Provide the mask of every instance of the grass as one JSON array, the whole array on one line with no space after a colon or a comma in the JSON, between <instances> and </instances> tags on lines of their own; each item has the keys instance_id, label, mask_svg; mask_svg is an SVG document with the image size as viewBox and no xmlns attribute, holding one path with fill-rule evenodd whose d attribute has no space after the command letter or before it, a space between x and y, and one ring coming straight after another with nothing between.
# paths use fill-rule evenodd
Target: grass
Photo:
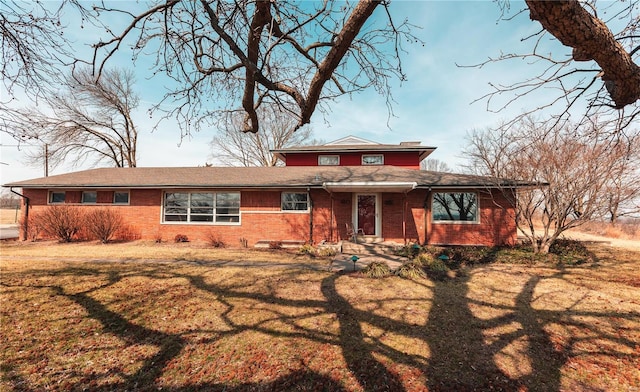
<instances>
[{"instance_id":1,"label":"grass","mask_svg":"<svg viewBox=\"0 0 640 392\"><path fill-rule=\"evenodd\" d=\"M20 211L15 208L0 208L0 224L15 224L19 221L20 215Z\"/></svg>"},{"instance_id":2,"label":"grass","mask_svg":"<svg viewBox=\"0 0 640 392\"><path fill-rule=\"evenodd\" d=\"M88 390L253 391L290 390L367 391L371 390L442 391L498 390L515 391L627 391L640 388L640 253L591 247L593 261L572 265L487 263L467 267L464 275L441 281L399 278L369 279L358 273L341 274L298 268L299 256L283 252L236 251L247 256L247 267L214 263L230 250L143 243L102 245L37 243L32 245L2 244L0 299L0 334L4 339L0 357L0 390ZM134 262L110 261L113 256L134 257L145 249L153 255L163 255L150 261L141 256ZM176 258L178 250L192 252L199 262ZM265 268L261 261L278 260L279 267Z\"/></svg>"}]
</instances>

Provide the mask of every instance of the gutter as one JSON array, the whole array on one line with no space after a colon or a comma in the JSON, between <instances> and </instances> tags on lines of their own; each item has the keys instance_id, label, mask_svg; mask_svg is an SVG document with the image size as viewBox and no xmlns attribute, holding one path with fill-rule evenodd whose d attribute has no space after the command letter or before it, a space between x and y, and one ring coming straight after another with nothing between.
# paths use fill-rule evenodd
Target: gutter
<instances>
[{"instance_id":1,"label":"gutter","mask_svg":"<svg viewBox=\"0 0 640 392\"><path fill-rule=\"evenodd\" d=\"M9 191L14 194L15 194L23 199L25 203L25 211L24 215L22 219L20 238L23 241L27 241L28 225L29 210L30 204L30 199L24 195L15 191L14 190L12 186Z\"/></svg>"}]
</instances>

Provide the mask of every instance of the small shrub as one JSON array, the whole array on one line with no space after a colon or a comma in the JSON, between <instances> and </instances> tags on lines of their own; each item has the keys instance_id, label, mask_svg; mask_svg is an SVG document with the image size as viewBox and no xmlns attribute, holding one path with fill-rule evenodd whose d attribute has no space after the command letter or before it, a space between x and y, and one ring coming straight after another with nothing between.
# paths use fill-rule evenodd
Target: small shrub
<instances>
[{"instance_id":1,"label":"small shrub","mask_svg":"<svg viewBox=\"0 0 640 392\"><path fill-rule=\"evenodd\" d=\"M278 250L282 249L282 242L280 241L270 241L269 244L269 249L274 250Z\"/></svg>"},{"instance_id":2,"label":"small shrub","mask_svg":"<svg viewBox=\"0 0 640 392\"><path fill-rule=\"evenodd\" d=\"M332 257L336 255L337 254L337 250L331 247L322 247L317 249L317 254L320 257Z\"/></svg>"},{"instance_id":3,"label":"small shrub","mask_svg":"<svg viewBox=\"0 0 640 392\"><path fill-rule=\"evenodd\" d=\"M312 256L312 257L317 255L317 251L316 250L312 245L308 244L303 244L298 250L298 254Z\"/></svg>"},{"instance_id":4,"label":"small shrub","mask_svg":"<svg viewBox=\"0 0 640 392\"><path fill-rule=\"evenodd\" d=\"M428 277L435 280L445 280L450 269L447 266L444 261L438 258L434 258L424 266Z\"/></svg>"},{"instance_id":5,"label":"small shrub","mask_svg":"<svg viewBox=\"0 0 640 392\"><path fill-rule=\"evenodd\" d=\"M80 208L72 206L49 206L39 214L39 221L44 233L51 237L56 238L62 242L71 242L82 227L84 222L84 216Z\"/></svg>"},{"instance_id":6,"label":"small shrub","mask_svg":"<svg viewBox=\"0 0 640 392\"><path fill-rule=\"evenodd\" d=\"M219 234L218 234L213 231L208 231L206 239L209 245L215 248L225 248L226 244L222 239Z\"/></svg>"},{"instance_id":7,"label":"small shrub","mask_svg":"<svg viewBox=\"0 0 640 392\"><path fill-rule=\"evenodd\" d=\"M85 214L85 227L89 235L96 239L100 240L103 243L107 243L113 238L115 234L123 225L123 220L121 214L115 210L107 208L96 208L89 211Z\"/></svg>"},{"instance_id":8,"label":"small shrub","mask_svg":"<svg viewBox=\"0 0 640 392\"><path fill-rule=\"evenodd\" d=\"M422 253L423 249L419 244L415 243L413 244L408 244L396 250L396 255L406 257L411 259Z\"/></svg>"},{"instance_id":9,"label":"small shrub","mask_svg":"<svg viewBox=\"0 0 640 392\"><path fill-rule=\"evenodd\" d=\"M362 269L361 273L368 277L373 278L383 278L391 275L392 272L387 263L379 261L373 261L369 265Z\"/></svg>"},{"instance_id":10,"label":"small shrub","mask_svg":"<svg viewBox=\"0 0 640 392\"><path fill-rule=\"evenodd\" d=\"M435 257L432 254L428 253L422 253L415 258L414 261L419 263L422 265L421 266L425 267L434 261Z\"/></svg>"},{"instance_id":11,"label":"small shrub","mask_svg":"<svg viewBox=\"0 0 640 392\"><path fill-rule=\"evenodd\" d=\"M174 238L174 242L179 243L189 242L189 240L187 236L183 234L177 234Z\"/></svg>"},{"instance_id":12,"label":"small shrub","mask_svg":"<svg viewBox=\"0 0 640 392\"><path fill-rule=\"evenodd\" d=\"M156 244L157 242L158 244L163 242L163 238L161 232L159 232L157 233L156 234L154 238Z\"/></svg>"},{"instance_id":13,"label":"small shrub","mask_svg":"<svg viewBox=\"0 0 640 392\"><path fill-rule=\"evenodd\" d=\"M127 225L123 225L116 233L114 236L115 239L121 241L132 241L137 240L141 238L141 236L140 232L131 227Z\"/></svg>"},{"instance_id":14,"label":"small shrub","mask_svg":"<svg viewBox=\"0 0 640 392\"><path fill-rule=\"evenodd\" d=\"M403 278L414 280L423 279L427 277L422 264L419 260L415 260L404 263L394 271L395 274Z\"/></svg>"},{"instance_id":15,"label":"small shrub","mask_svg":"<svg viewBox=\"0 0 640 392\"><path fill-rule=\"evenodd\" d=\"M33 214L29 216L29 217L26 223L23 217L21 220L21 224L23 232L26 233L26 238L31 241L36 241L39 237L43 229L42 224L42 220L39 214Z\"/></svg>"},{"instance_id":16,"label":"small shrub","mask_svg":"<svg viewBox=\"0 0 640 392\"><path fill-rule=\"evenodd\" d=\"M246 238L242 237L239 240L240 243L243 248L248 248L248 240Z\"/></svg>"}]
</instances>

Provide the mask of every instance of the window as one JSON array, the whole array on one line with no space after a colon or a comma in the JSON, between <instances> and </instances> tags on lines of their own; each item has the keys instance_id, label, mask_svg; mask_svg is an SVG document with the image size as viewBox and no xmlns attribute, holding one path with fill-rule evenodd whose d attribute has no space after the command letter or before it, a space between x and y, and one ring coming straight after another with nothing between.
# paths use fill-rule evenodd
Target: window
<instances>
[{"instance_id":1,"label":"window","mask_svg":"<svg viewBox=\"0 0 640 392\"><path fill-rule=\"evenodd\" d=\"M283 192L281 199L281 209L284 211L307 211L309 206L308 193L293 193Z\"/></svg>"},{"instance_id":2,"label":"window","mask_svg":"<svg viewBox=\"0 0 640 392\"><path fill-rule=\"evenodd\" d=\"M339 165L340 160L338 155L319 155L318 158L318 165L332 165L334 166Z\"/></svg>"},{"instance_id":3,"label":"window","mask_svg":"<svg viewBox=\"0 0 640 392\"><path fill-rule=\"evenodd\" d=\"M165 192L164 209L164 222L197 222L220 223L240 223L240 193L236 192L229 193L181 192Z\"/></svg>"},{"instance_id":4,"label":"window","mask_svg":"<svg viewBox=\"0 0 640 392\"><path fill-rule=\"evenodd\" d=\"M362 165L383 165L384 161L383 155L379 154L381 155L362 155Z\"/></svg>"},{"instance_id":5,"label":"window","mask_svg":"<svg viewBox=\"0 0 640 392\"><path fill-rule=\"evenodd\" d=\"M87 203L91 204L97 202L97 192L95 191L83 191L82 194L82 203Z\"/></svg>"},{"instance_id":6,"label":"window","mask_svg":"<svg viewBox=\"0 0 640 392\"><path fill-rule=\"evenodd\" d=\"M63 191L51 191L49 195L49 203L53 204L60 203L64 203L65 201L65 192Z\"/></svg>"},{"instance_id":7,"label":"window","mask_svg":"<svg viewBox=\"0 0 640 392\"><path fill-rule=\"evenodd\" d=\"M478 198L476 193L448 192L446 193L433 193L432 213L434 221L478 222Z\"/></svg>"},{"instance_id":8,"label":"window","mask_svg":"<svg viewBox=\"0 0 640 392\"><path fill-rule=\"evenodd\" d=\"M129 192L114 192L114 196L113 201L114 204L129 204Z\"/></svg>"}]
</instances>

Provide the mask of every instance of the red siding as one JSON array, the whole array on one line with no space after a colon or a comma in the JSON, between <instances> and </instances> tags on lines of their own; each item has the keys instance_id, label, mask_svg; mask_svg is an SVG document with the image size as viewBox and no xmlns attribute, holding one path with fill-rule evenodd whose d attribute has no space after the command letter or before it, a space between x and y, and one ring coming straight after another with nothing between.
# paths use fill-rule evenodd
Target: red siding
<instances>
[{"instance_id":1,"label":"red siding","mask_svg":"<svg viewBox=\"0 0 640 392\"><path fill-rule=\"evenodd\" d=\"M380 154L384 155L384 164L394 166L416 169L420 168L419 154L416 152L381 152L371 151L373 152L343 153L287 153L286 166L318 166L318 155L340 155L340 166L360 166L362 161L362 155L376 155Z\"/></svg>"}]
</instances>

